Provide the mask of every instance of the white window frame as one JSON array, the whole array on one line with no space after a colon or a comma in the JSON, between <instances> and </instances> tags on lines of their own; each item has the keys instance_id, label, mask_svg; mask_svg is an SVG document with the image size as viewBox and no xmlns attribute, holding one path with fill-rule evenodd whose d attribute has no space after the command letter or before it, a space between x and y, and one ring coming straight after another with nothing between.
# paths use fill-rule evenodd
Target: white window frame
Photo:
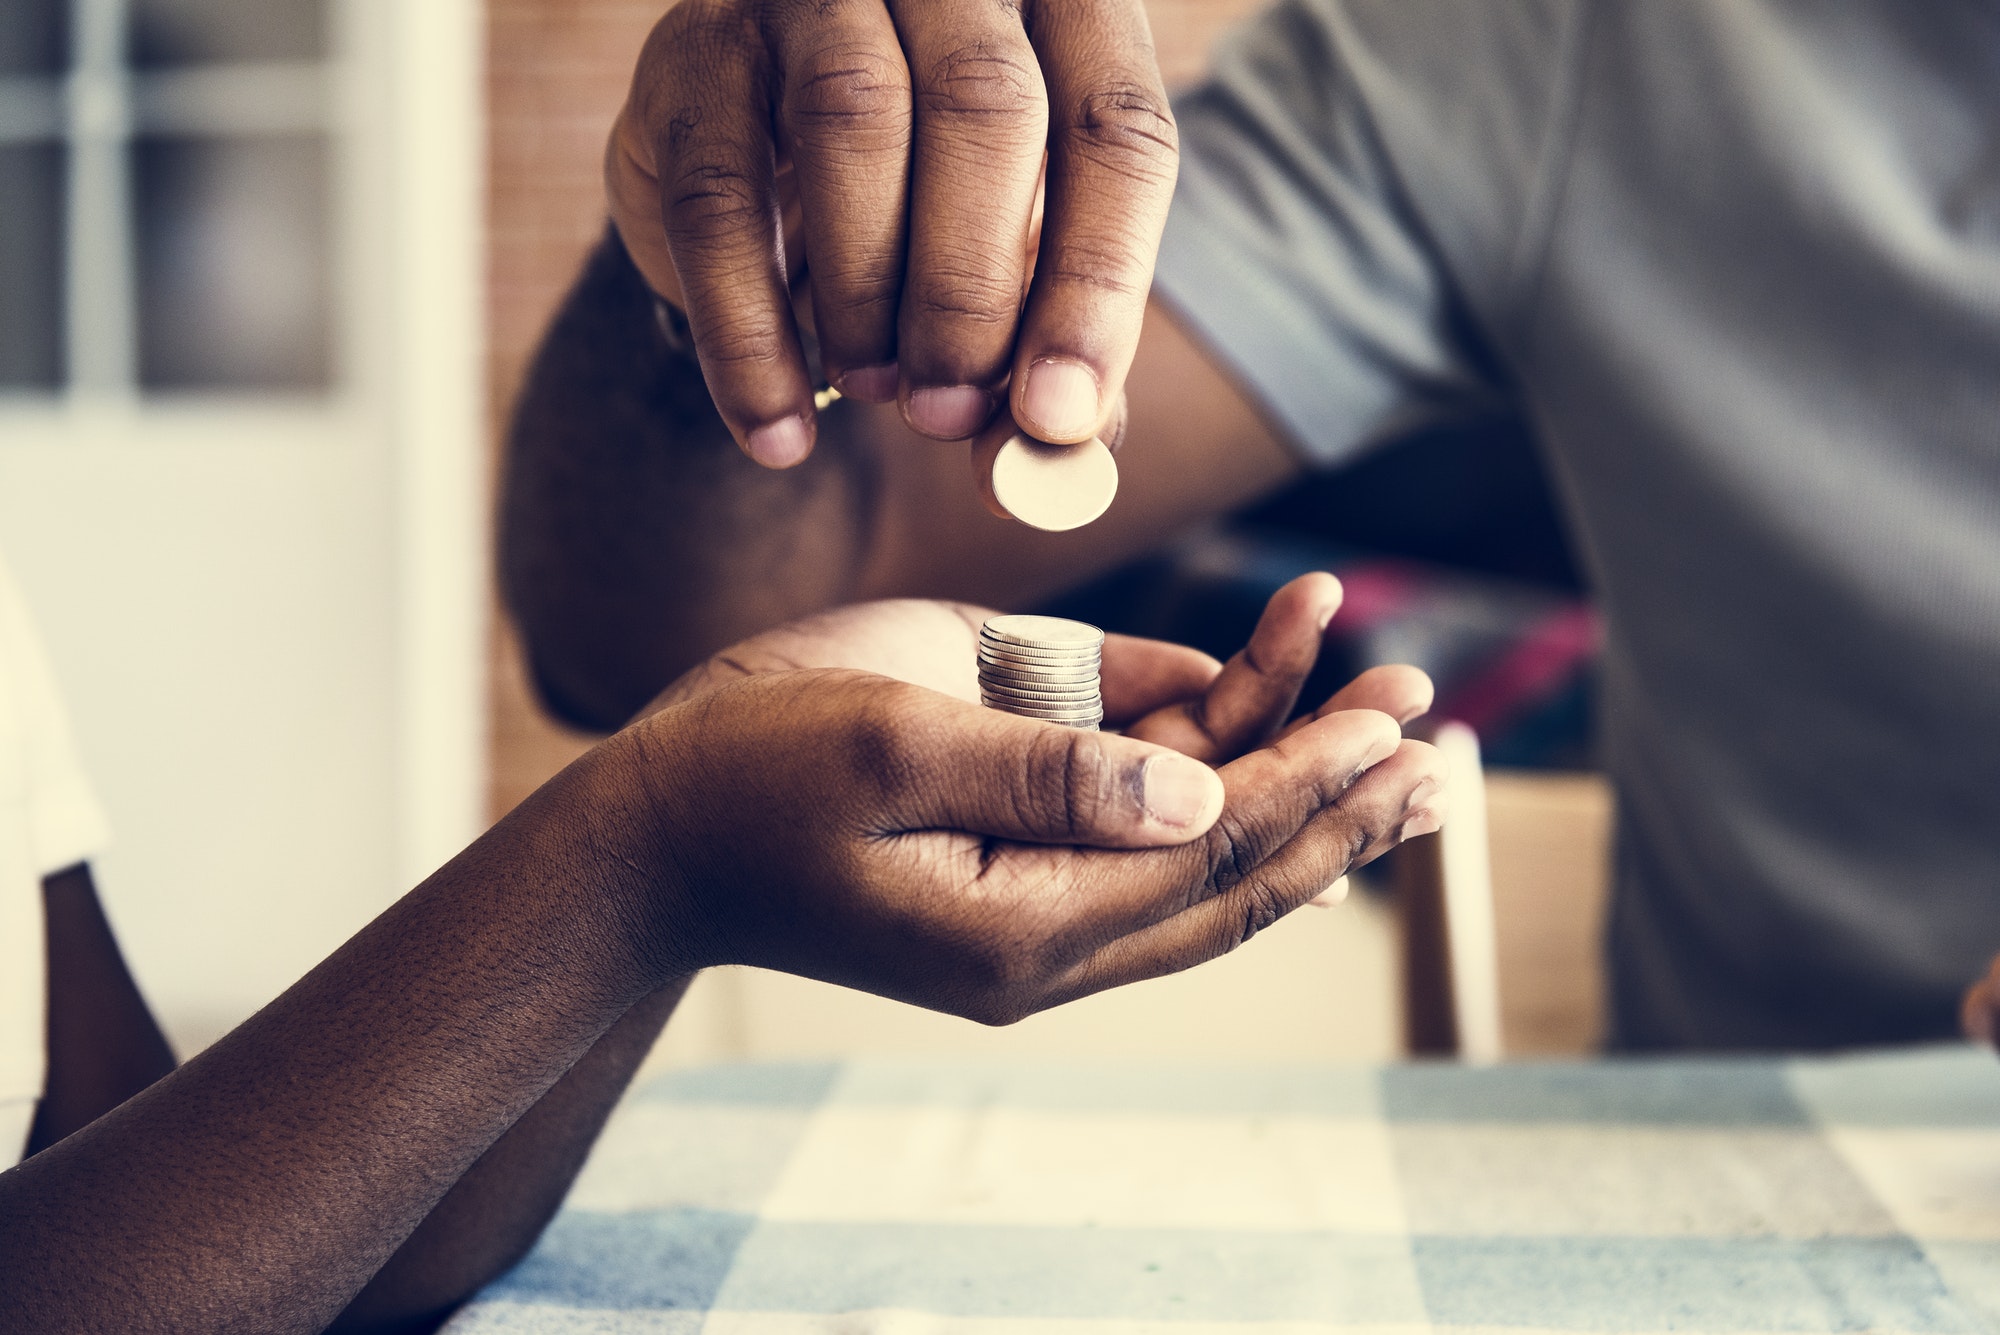
<instances>
[{"instance_id":1,"label":"white window frame","mask_svg":"<svg viewBox=\"0 0 2000 1335\"><path fill-rule=\"evenodd\" d=\"M378 451L392 487L397 608L399 816L397 875L405 886L428 874L485 827L487 526L484 400L484 24L479 0L330 0L330 50L325 64L249 66L134 79L124 66L126 0L72 0L72 69L57 100L38 93L39 76L0 78L0 138L68 141L70 157L66 280L67 376L59 391L0 390L0 451L173 452ZM331 159L333 330L330 389L305 393L235 390L141 394L136 387L134 284L125 147L138 112L184 124L217 112L249 80L289 86L291 124L326 128Z\"/></svg>"}]
</instances>

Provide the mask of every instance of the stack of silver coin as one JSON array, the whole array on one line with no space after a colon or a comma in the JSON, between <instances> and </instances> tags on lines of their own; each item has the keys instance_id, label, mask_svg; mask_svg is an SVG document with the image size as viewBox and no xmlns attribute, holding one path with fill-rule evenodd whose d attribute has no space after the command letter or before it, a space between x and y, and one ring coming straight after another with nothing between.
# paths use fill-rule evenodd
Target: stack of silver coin
<instances>
[{"instance_id":1,"label":"stack of silver coin","mask_svg":"<svg viewBox=\"0 0 2000 1335\"><path fill-rule=\"evenodd\" d=\"M1081 729L1097 730L1103 719L1099 674L1104 633L1092 625L1067 619L1034 615L1002 615L985 622L979 637L978 672L982 701L988 706L1026 717L1041 719Z\"/></svg>"}]
</instances>

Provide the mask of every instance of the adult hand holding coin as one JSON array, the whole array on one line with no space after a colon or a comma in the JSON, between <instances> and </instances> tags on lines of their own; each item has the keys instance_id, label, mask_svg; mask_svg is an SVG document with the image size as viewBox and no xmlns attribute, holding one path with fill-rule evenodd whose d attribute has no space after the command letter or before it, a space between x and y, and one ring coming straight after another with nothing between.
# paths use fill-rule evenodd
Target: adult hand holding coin
<instances>
[{"instance_id":1,"label":"adult hand holding coin","mask_svg":"<svg viewBox=\"0 0 2000 1335\"><path fill-rule=\"evenodd\" d=\"M835 389L866 402L896 401L912 430L938 440L970 440L1000 413L1039 441L1073 445L1108 436L1135 349L1177 164L1177 143L1141 0L1030 0L996 7L979 0L866 0L830 7L813 0L682 0L648 39L606 155L610 212L630 255L657 295L684 311L708 387L725 423L754 460L786 468L806 458L817 436L813 388L790 298L793 282L806 273L823 370ZM1046 158L1045 211L1035 230Z\"/></svg>"}]
</instances>

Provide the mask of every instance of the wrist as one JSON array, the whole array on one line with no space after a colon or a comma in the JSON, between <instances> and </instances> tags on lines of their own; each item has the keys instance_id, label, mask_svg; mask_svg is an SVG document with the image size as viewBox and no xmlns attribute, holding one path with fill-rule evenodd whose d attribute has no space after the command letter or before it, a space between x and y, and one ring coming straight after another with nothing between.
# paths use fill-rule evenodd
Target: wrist
<instances>
[{"instance_id":1,"label":"wrist","mask_svg":"<svg viewBox=\"0 0 2000 1335\"><path fill-rule=\"evenodd\" d=\"M679 836L662 805L675 803L678 780L658 773L633 744L630 727L592 749L536 791L491 833L516 845L501 858L528 871L526 879L543 905L540 917L556 923L575 973L624 1003L633 1001L712 962L698 944L703 939L685 877L675 855Z\"/></svg>"},{"instance_id":2,"label":"wrist","mask_svg":"<svg viewBox=\"0 0 2000 1335\"><path fill-rule=\"evenodd\" d=\"M634 974L648 990L723 961L701 888L703 879L690 865L691 844L686 824L691 807L690 784L700 781L675 744L670 707L653 711L604 741L573 766L577 786L567 804L577 810L571 836L591 865L590 878L599 910L616 931Z\"/></svg>"}]
</instances>

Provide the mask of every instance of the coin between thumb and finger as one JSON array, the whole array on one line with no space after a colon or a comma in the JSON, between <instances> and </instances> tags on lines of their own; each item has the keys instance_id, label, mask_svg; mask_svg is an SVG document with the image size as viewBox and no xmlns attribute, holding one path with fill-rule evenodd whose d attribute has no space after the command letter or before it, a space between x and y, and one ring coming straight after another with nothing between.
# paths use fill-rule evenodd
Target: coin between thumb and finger
<instances>
[{"instance_id":1,"label":"coin between thumb and finger","mask_svg":"<svg viewBox=\"0 0 2000 1335\"><path fill-rule=\"evenodd\" d=\"M983 499L998 513L1043 531L1064 532L1085 526L1103 515L1115 497L1119 481L1116 459L1100 438L1072 445L1047 444L1017 431L1003 440L997 448L979 451L974 464Z\"/></svg>"}]
</instances>

